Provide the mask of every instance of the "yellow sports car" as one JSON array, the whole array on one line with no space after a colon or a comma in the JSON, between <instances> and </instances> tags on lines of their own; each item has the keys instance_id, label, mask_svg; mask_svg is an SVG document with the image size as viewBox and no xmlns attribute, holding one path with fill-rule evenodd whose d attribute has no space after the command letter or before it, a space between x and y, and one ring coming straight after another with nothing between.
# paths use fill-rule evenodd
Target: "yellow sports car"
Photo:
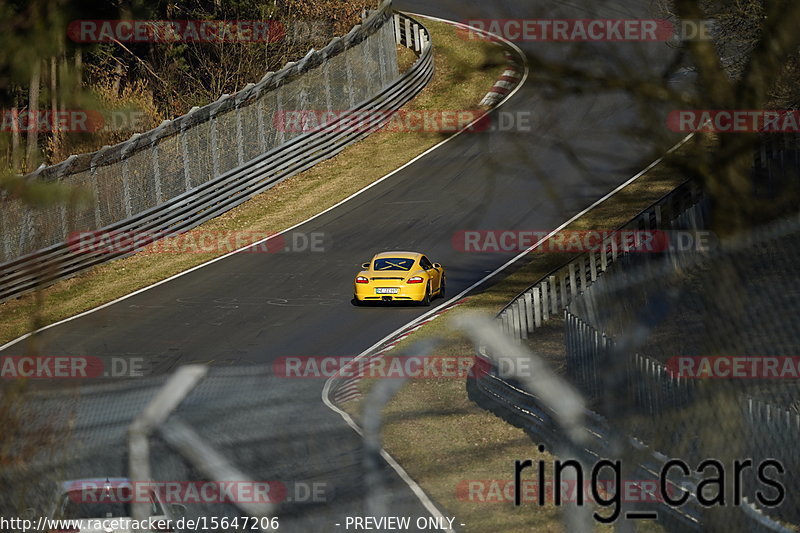
<instances>
[{"instance_id":1,"label":"yellow sports car","mask_svg":"<svg viewBox=\"0 0 800 533\"><path fill-rule=\"evenodd\" d=\"M430 305L432 298L436 296L444 297L446 284L444 269L439 263L433 263L422 253L394 251L379 253L369 262L362 265L363 270L356 276L354 283L354 303L377 301L389 302L396 301L416 301L425 306Z\"/></svg>"}]
</instances>

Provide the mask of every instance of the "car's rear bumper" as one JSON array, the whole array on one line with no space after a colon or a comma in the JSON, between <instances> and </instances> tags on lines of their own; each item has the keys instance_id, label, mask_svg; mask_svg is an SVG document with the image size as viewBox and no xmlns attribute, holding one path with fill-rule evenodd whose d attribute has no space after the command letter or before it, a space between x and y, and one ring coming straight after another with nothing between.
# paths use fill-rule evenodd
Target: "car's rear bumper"
<instances>
[{"instance_id":1,"label":"car's rear bumper","mask_svg":"<svg viewBox=\"0 0 800 533\"><path fill-rule=\"evenodd\" d=\"M425 295L426 287L424 283L410 285L406 284L400 285L380 285L373 283L367 284L354 284L354 298L359 301L422 301ZM399 293L393 294L376 294L376 288L397 288Z\"/></svg>"}]
</instances>

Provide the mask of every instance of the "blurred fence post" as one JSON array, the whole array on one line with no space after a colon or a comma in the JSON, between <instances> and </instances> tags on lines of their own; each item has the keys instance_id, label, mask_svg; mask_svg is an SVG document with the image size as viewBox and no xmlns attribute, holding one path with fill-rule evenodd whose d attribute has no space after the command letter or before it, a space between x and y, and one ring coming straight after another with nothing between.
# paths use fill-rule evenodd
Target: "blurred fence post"
<instances>
[{"instance_id":1,"label":"blurred fence post","mask_svg":"<svg viewBox=\"0 0 800 533\"><path fill-rule=\"evenodd\" d=\"M208 368L203 365L187 365L179 368L166 382L141 413L131 424L128 429L129 466L129 478L134 487L139 483L147 483L151 481L149 451L149 436L153 430L166 420L172 412L206 374ZM138 521L146 520L149 516L149 502L137 500L132 503L132 518Z\"/></svg>"},{"instance_id":2,"label":"blurred fence post","mask_svg":"<svg viewBox=\"0 0 800 533\"><path fill-rule=\"evenodd\" d=\"M160 426L159 430L164 439L195 467L209 479L220 482L232 482L246 486L253 486L255 482L235 467L220 453L210 445L197 433L189 426L179 419L171 420L169 424ZM258 518L270 518L274 516L277 506L274 500L262 502L236 499L233 503L250 516ZM250 528L265 531L270 528L262 527L263 521L258 519L258 528L254 527ZM268 495L271 499L275 497Z\"/></svg>"},{"instance_id":3,"label":"blurred fence post","mask_svg":"<svg viewBox=\"0 0 800 533\"><path fill-rule=\"evenodd\" d=\"M464 313L454 320L454 325L468 336L476 346L486 347L485 353L491 359L501 357L510 369L513 375L509 377L519 381L527 391L536 396L550 412L565 439L554 445L553 452L557 457L575 459L584 467L581 457L589 436L584 421L585 407L584 400L580 393L566 381L551 370L541 358L519 343L513 341L499 329L496 322L474 313ZM569 501L564 504L563 516L567 531L579 533L592 531L591 513L588 507ZM567 483L577 483L576 473L571 469L564 469L562 480Z\"/></svg>"}]
</instances>

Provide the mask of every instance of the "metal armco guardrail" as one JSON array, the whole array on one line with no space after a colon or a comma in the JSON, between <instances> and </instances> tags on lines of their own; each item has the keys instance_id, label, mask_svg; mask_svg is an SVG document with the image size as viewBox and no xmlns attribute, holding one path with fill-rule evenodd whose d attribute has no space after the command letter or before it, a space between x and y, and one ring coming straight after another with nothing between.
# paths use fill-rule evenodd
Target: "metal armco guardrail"
<instances>
[{"instance_id":1,"label":"metal armco guardrail","mask_svg":"<svg viewBox=\"0 0 800 533\"><path fill-rule=\"evenodd\" d=\"M96 230L102 233L121 233L156 234L163 237L184 232L235 207L268 188L333 156L370 133L370 128L356 122L356 117L346 114L328 123L321 129L304 133L252 160L162 204L119 222ZM92 251L72 250L68 242L62 242L0 265L0 302L72 276L96 265L132 254L101 245ZM403 14L394 13L392 17L397 42L415 51L419 58L402 76L376 95L360 103L351 110L357 117L359 111L387 111L387 113L371 113L369 126L379 126L389 120L391 112L399 109L418 94L432 78L434 66L430 34L422 24Z\"/></svg>"},{"instance_id":2,"label":"metal armco guardrail","mask_svg":"<svg viewBox=\"0 0 800 533\"><path fill-rule=\"evenodd\" d=\"M525 339L552 316L560 316L572 300L583 291L624 254L610 239L597 250L581 254L564 266L555 270L515 298L498 313L496 318L505 334L518 341ZM488 369L469 383L472 398L508 421L535 435L537 439L550 443L557 443L567 437L560 433L551 413L543 407L539 399L514 381L500 376L488 353L482 347L487 360L483 367ZM696 210L702 208L702 192L690 181L682 185L643 211L617 230L658 230L679 224L697 228ZM616 455L613 449L623 443L631 449L637 447L636 440L614 434L601 415L587 409L584 418L592 442L581 448L584 455L580 459L588 463ZM702 530L702 509L691 499L682 507L658 506L654 509L663 523L669 523L680 530ZM636 480L656 482L666 458L655 452L649 452L635 467Z\"/></svg>"},{"instance_id":3,"label":"metal armco guardrail","mask_svg":"<svg viewBox=\"0 0 800 533\"><path fill-rule=\"evenodd\" d=\"M505 331L510 335L520 340L525 339L553 315L559 316L574 297L584 290L624 254L612 239L606 238L598 250L581 254L564 266L552 272L508 303L497 315ZM695 185L687 182L655 203L617 230L619 231L636 230L658 230L672 227L672 222L696 228L695 211L690 208L701 203L701 193Z\"/></svg>"},{"instance_id":4,"label":"metal armco guardrail","mask_svg":"<svg viewBox=\"0 0 800 533\"><path fill-rule=\"evenodd\" d=\"M478 375L468 383L468 389L471 397L483 407L493 412L508 422L534 435L537 442L544 442L552 449L563 445L565 437L554 420L554 414L542 405L539 399L511 380L503 379L494 373L495 369L489 361L486 367L493 370ZM581 456L577 458L585 464L590 464L602 459L615 456L614 449L620 445L612 438L610 429L604 419L596 413L587 409L583 416L590 441L580 448ZM671 525L678 531L702 531L702 509L694 500L689 500L683 507L672 507L652 503L646 506L657 513L660 521ZM667 459L654 451L641 461L631 474L636 481L658 483L660 471ZM629 439L624 444L632 449L641 447L635 439Z\"/></svg>"},{"instance_id":5,"label":"metal armco guardrail","mask_svg":"<svg viewBox=\"0 0 800 533\"><path fill-rule=\"evenodd\" d=\"M602 372L591 355L601 350L613 350L613 342L601 332L584 323L572 314L567 307L578 296L589 288L599 276L625 255L609 244L599 250L582 254L565 266L556 270L519 295L497 314L496 319L505 334L520 343L552 316L564 316L567 326L568 352L585 354L585 360L579 365L567 363L570 382L579 386L580 391L595 391L588 396L598 398L602 394L594 382L598 372ZM531 434L539 441L557 445L566 438L543 401L510 377L502 375L492 360L492 351L482 346L476 368L485 369L468 382L470 397L480 405ZM625 456L635 458L630 474L639 481L657 483L664 468L670 458L650 448L634 437L620 434L605 418L587 408L583 417L590 442L580 448L578 459L588 464L604 458ZM655 230L671 228L702 229L707 207L702 193L696 185L686 182L624 225L620 230ZM676 489L688 491L689 497L683 505L673 506L665 502L652 502L641 507L658 513L659 523L677 531L705 531L705 508L696 500L697 487L703 477L696 475L675 485ZM740 505L747 530L755 532L786 531L785 527L765 515L752 503L746 500ZM642 384L636 398L647 394L644 403L650 406L672 399L672 392L661 382L652 390L647 390L647 384ZM756 421L770 420L769 408L750 401L747 417ZM787 426L800 419L781 412ZM638 356L634 360L649 368L646 358ZM680 258L670 254L670 261L681 263ZM581 368L577 375L568 369L576 366ZM623 355L615 353L609 356L618 360ZM611 394L625 394L617 389ZM580 340L575 332L583 333Z\"/></svg>"},{"instance_id":6,"label":"metal armco guardrail","mask_svg":"<svg viewBox=\"0 0 800 533\"><path fill-rule=\"evenodd\" d=\"M288 63L276 72L267 72L258 82L249 84L233 95L224 94L214 102L192 110L149 131L137 134L127 140L94 152L73 155L58 164L38 169L25 178L43 182L54 181L84 190L94 201L88 204L40 206L33 209L21 200L0 191L0 265L62 242L73 232L99 230L153 208L245 164L308 130L291 126L299 113L323 111L339 112L355 108L358 103L373 97L400 78L391 0L383 0L377 10L363 13L361 22L345 35L335 37L320 50L311 49L300 61Z\"/></svg>"}]
</instances>

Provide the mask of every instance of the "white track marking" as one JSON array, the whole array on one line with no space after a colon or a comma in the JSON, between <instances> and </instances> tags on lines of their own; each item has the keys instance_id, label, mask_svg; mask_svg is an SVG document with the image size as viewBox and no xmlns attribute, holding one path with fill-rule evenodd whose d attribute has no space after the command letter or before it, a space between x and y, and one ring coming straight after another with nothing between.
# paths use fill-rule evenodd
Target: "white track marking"
<instances>
[{"instance_id":1,"label":"white track marking","mask_svg":"<svg viewBox=\"0 0 800 533\"><path fill-rule=\"evenodd\" d=\"M381 448L381 455L400 477L411 489L423 505L433 517L444 520L444 516L424 491L417 483L388 452ZM400 328L357 356L356 360L368 356L375 348L400 332L420 322L455 302L475 286L470 288ZM521 89L529 75L529 69L524 52L513 43L499 36L480 30L483 33L504 41L507 46L514 49L523 62L524 72L517 86L494 107L487 111L487 116L505 103ZM325 383L322 393L322 400L330 409L339 414L348 425L360 435L363 435L361 430L349 414L337 407L330 397L333 378L329 378ZM410 14L416 17L420 17L464 28L469 27L465 24L426 15ZM476 122L483 119L482 117L435 146L420 157L440 147L455 138L468 129ZM483 279L487 279L501 270L499 269ZM452 529L445 529L446 533L453 533ZM500 268L506 268L511 262Z\"/></svg>"},{"instance_id":2,"label":"white track marking","mask_svg":"<svg viewBox=\"0 0 800 533\"><path fill-rule=\"evenodd\" d=\"M35 334L51 328L82 317L120 302L124 300L202 268L242 251L259 245L297 228L335 209L389 178L418 161L460 135L475 124L484 119L483 115L452 135L401 166L330 207L286 229L259 241L255 242L164 279L113 300L70 317L53 323L23 335L1 346L0 351L5 349ZM525 81L528 75L528 69L526 64L525 74L516 90L509 94L506 99L511 97ZM461 24L431 17L426 17L439 21L462 26ZM524 59L524 53L517 47L509 42ZM489 109L488 114L493 111Z\"/></svg>"},{"instance_id":3,"label":"white track marking","mask_svg":"<svg viewBox=\"0 0 800 533\"><path fill-rule=\"evenodd\" d=\"M613 196L663 161L666 156L672 153L689 140L694 134L689 134L674 146L668 150L666 154L649 165L644 169L572 217L536 243L452 298L394 331L354 358L356 360L369 356L372 352L399 334L423 321L433 314L438 312L444 308L452 305L474 289L504 270L531 252L568 225ZM414 491L433 516L438 517L443 516L414 480L399 466L395 469L398 473ZM338 408L329 398L334 377L326 381L322 395L323 402L331 409L340 414L347 424L361 435L361 430L349 414ZM526 61L524 75L519 85L510 93L494 108L490 112L503 104L519 90L529 75L529 68ZM414 15L442 22L463 26L462 24L438 18L421 15ZM516 45L499 37L519 53L524 58L524 54ZM454 137L461 133L460 131Z\"/></svg>"}]
</instances>

